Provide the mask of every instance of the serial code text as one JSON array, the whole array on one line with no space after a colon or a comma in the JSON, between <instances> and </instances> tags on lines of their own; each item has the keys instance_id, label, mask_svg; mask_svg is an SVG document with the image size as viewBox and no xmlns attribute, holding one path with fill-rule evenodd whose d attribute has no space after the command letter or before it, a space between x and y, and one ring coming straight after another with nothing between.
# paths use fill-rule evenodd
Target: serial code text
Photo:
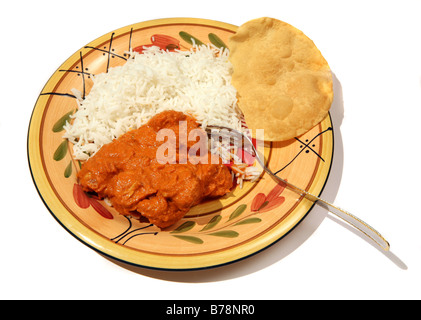
<instances>
[{"instance_id":1,"label":"serial code text","mask_svg":"<svg viewBox=\"0 0 421 320\"><path fill-rule=\"evenodd\" d=\"M173 304L166 307L166 315L181 315L193 317L195 318L201 315L255 315L255 308L253 304L219 304L199 305L191 306L185 305Z\"/></svg>"}]
</instances>

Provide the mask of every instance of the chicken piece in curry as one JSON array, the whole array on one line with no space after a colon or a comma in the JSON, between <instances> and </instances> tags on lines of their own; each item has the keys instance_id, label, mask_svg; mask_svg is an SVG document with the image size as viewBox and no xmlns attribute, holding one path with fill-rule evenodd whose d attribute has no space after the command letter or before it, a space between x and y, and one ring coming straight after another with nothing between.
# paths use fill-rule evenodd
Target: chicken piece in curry
<instances>
[{"instance_id":1,"label":"chicken piece in curry","mask_svg":"<svg viewBox=\"0 0 421 320\"><path fill-rule=\"evenodd\" d=\"M143 217L148 219L150 223L162 228L170 226L178 221L195 205L206 199L222 196L229 192L233 185L231 173L225 165L211 161L203 161L193 165L190 161L180 163L180 147L186 147L188 151L196 142L188 140L186 146L180 145L181 138L176 144L176 163L163 163L157 159L157 150L164 142L157 138L158 132L162 129L171 129L178 138L180 120L187 124L187 133L200 127L195 119L183 113L174 111L165 111L156 115L146 124L137 129L131 130L100 149L97 153L84 163L78 174L79 181L84 191L96 193L100 198L108 198L112 205L119 213L139 218ZM206 155L209 159L213 156L206 150Z\"/></svg>"}]
</instances>

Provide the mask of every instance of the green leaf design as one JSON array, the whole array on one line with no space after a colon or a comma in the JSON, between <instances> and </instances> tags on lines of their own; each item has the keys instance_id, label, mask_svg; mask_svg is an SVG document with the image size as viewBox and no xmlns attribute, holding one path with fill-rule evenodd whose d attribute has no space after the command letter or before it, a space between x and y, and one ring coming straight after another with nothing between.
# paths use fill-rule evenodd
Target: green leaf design
<instances>
[{"instance_id":1,"label":"green leaf design","mask_svg":"<svg viewBox=\"0 0 421 320\"><path fill-rule=\"evenodd\" d=\"M201 239L196 237L191 236L177 235L172 235L175 237L182 240L195 244L202 244L205 242Z\"/></svg>"},{"instance_id":2,"label":"green leaf design","mask_svg":"<svg viewBox=\"0 0 421 320\"><path fill-rule=\"evenodd\" d=\"M241 215L245 210L246 210L247 206L246 204L241 204L243 205L238 206L236 210L231 214L228 220L229 221L234 219Z\"/></svg>"},{"instance_id":3,"label":"green leaf design","mask_svg":"<svg viewBox=\"0 0 421 320\"><path fill-rule=\"evenodd\" d=\"M203 45L204 43L195 37L186 32L182 31L180 32L179 33L180 37L185 41L192 45L193 45L193 39L195 43L197 45Z\"/></svg>"},{"instance_id":4,"label":"green leaf design","mask_svg":"<svg viewBox=\"0 0 421 320\"><path fill-rule=\"evenodd\" d=\"M181 225L174 230L170 232L172 233L182 233L191 230L196 224L196 222L192 221L187 221Z\"/></svg>"},{"instance_id":5,"label":"green leaf design","mask_svg":"<svg viewBox=\"0 0 421 320\"><path fill-rule=\"evenodd\" d=\"M58 120L54 125L52 129L53 132L59 132L63 130L63 127L70 118L71 115L73 114L74 110L71 111L67 113Z\"/></svg>"},{"instance_id":6,"label":"green leaf design","mask_svg":"<svg viewBox=\"0 0 421 320\"><path fill-rule=\"evenodd\" d=\"M58 161L62 160L65 156L67 152L67 140L64 140L58 147L55 152L53 156L53 159L57 161Z\"/></svg>"},{"instance_id":7,"label":"green leaf design","mask_svg":"<svg viewBox=\"0 0 421 320\"><path fill-rule=\"evenodd\" d=\"M250 218L243 220L233 225L240 225L249 224L258 223L262 221L260 218Z\"/></svg>"},{"instance_id":8,"label":"green leaf design","mask_svg":"<svg viewBox=\"0 0 421 320\"><path fill-rule=\"evenodd\" d=\"M227 48L227 46L217 35L213 33L209 33L208 36L209 39L211 43L215 45L218 48Z\"/></svg>"},{"instance_id":9,"label":"green leaf design","mask_svg":"<svg viewBox=\"0 0 421 320\"><path fill-rule=\"evenodd\" d=\"M210 220L204 228L199 231L204 231L212 229L214 227L221 221L222 217L221 215L216 215Z\"/></svg>"},{"instance_id":10,"label":"green leaf design","mask_svg":"<svg viewBox=\"0 0 421 320\"><path fill-rule=\"evenodd\" d=\"M71 159L64 172L64 174L65 178L69 178L71 176L72 172L72 162Z\"/></svg>"},{"instance_id":11,"label":"green leaf design","mask_svg":"<svg viewBox=\"0 0 421 320\"><path fill-rule=\"evenodd\" d=\"M223 230L225 231L220 231L213 233L209 234L213 236L214 236L230 238L234 238L239 236L239 233L235 231L229 230Z\"/></svg>"}]
</instances>

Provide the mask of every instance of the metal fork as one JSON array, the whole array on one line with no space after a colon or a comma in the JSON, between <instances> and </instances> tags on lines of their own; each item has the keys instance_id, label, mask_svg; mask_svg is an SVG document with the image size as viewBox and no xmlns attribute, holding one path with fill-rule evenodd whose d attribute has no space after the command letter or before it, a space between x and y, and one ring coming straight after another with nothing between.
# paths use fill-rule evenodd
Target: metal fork
<instances>
[{"instance_id":1,"label":"metal fork","mask_svg":"<svg viewBox=\"0 0 421 320\"><path fill-rule=\"evenodd\" d=\"M295 191L301 196L319 205L335 215L362 233L377 244L381 248L386 251L390 251L390 245L386 239L376 230L361 219L329 202L302 189L279 177L270 170L263 162L264 156L260 155L258 151L248 136L239 131L227 127L211 125L206 127L206 132L212 137L233 138L236 142L240 141L242 145L251 148L257 161L264 171L277 181L285 185L291 190Z\"/></svg>"}]
</instances>

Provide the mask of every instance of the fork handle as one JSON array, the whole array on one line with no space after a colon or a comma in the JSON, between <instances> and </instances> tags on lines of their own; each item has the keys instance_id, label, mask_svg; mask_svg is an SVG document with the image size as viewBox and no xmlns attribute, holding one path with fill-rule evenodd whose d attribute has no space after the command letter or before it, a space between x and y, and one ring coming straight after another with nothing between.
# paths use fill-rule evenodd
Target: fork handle
<instances>
[{"instance_id":1,"label":"fork handle","mask_svg":"<svg viewBox=\"0 0 421 320\"><path fill-rule=\"evenodd\" d=\"M300 194L302 196L309 200L314 202L323 207L364 234L382 248L383 250L388 251L390 250L390 245L386 239L376 230L361 219L346 211L324 200L319 197L312 194L286 181L272 173L271 172L271 176L275 178L279 181Z\"/></svg>"},{"instance_id":2,"label":"fork handle","mask_svg":"<svg viewBox=\"0 0 421 320\"><path fill-rule=\"evenodd\" d=\"M390 244L378 231L362 220L354 215L326 201L322 199L318 198L317 203L321 206L325 208L332 213L357 229L368 237L372 240L384 250L389 252L390 248Z\"/></svg>"},{"instance_id":3,"label":"fork handle","mask_svg":"<svg viewBox=\"0 0 421 320\"><path fill-rule=\"evenodd\" d=\"M228 131L228 137L233 136L239 138L242 143L248 144L252 149L256 156L257 161L263 169L265 171L275 179L286 185L288 188L293 190L302 196L318 204L364 234L384 250L389 252L390 248L390 245L381 234L365 222L345 210L341 209L330 203L290 183L274 174L263 162L264 156L260 154L249 137L241 132L233 129L219 126L208 126L207 129L223 129Z\"/></svg>"}]
</instances>

